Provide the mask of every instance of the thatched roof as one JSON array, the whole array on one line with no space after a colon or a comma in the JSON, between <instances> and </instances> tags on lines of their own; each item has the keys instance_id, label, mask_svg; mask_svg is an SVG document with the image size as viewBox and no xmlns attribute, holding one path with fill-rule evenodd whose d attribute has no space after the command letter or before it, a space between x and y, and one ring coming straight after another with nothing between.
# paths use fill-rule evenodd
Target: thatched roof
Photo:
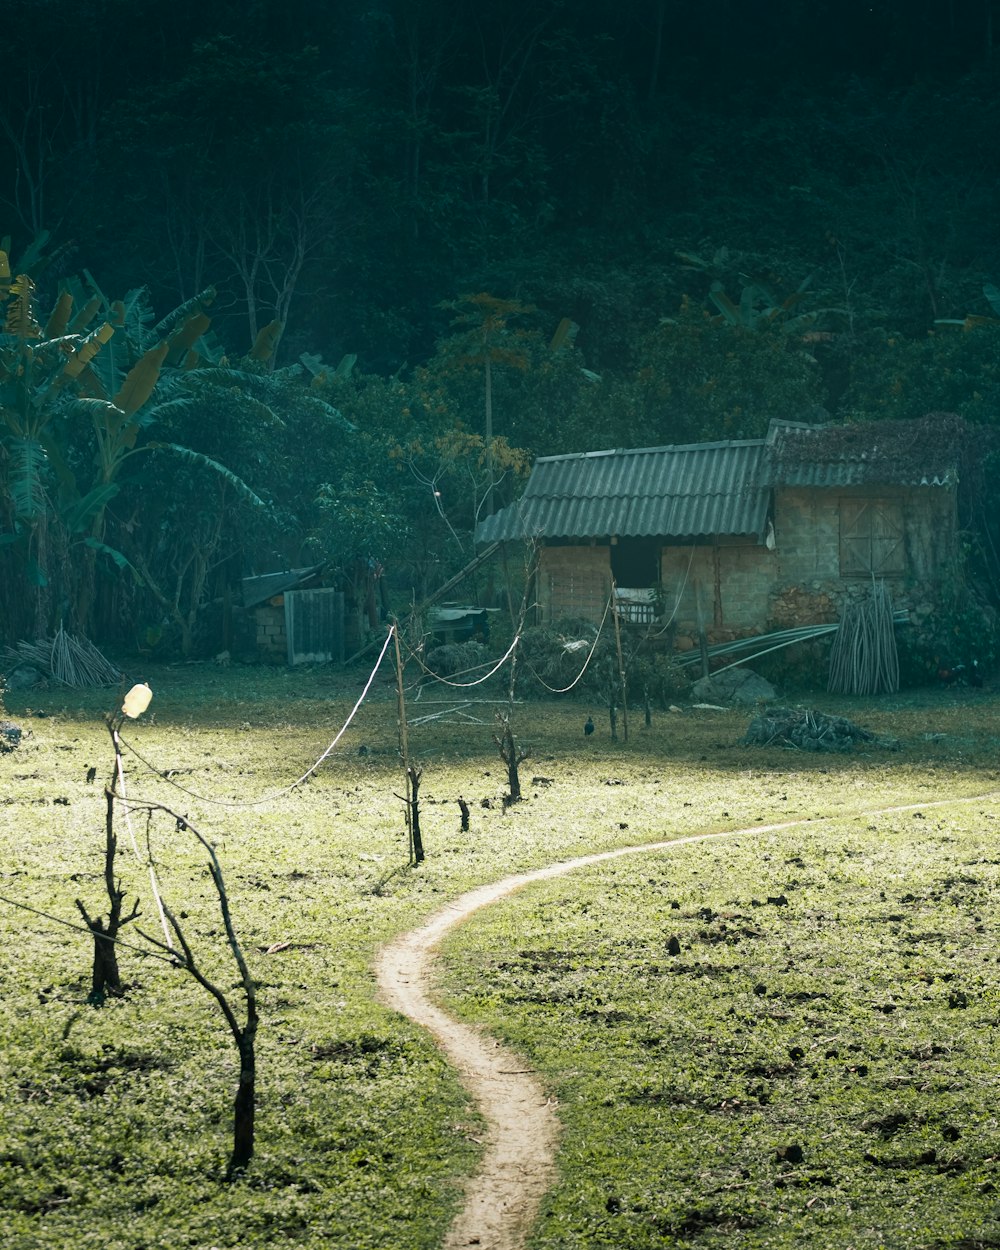
<instances>
[{"instance_id":1,"label":"thatched roof","mask_svg":"<svg viewBox=\"0 0 1000 1250\"><path fill-rule=\"evenodd\" d=\"M955 414L934 413L918 419L830 425L809 425L773 422L767 438L767 479L771 485L832 487L869 485L956 486L960 468L973 436L978 442L982 433Z\"/></svg>"}]
</instances>

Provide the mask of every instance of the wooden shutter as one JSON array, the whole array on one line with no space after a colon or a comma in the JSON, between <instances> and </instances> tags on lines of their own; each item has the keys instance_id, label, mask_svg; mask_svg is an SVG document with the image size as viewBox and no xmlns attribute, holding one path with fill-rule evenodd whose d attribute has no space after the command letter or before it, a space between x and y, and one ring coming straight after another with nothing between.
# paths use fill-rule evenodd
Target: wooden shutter
<instances>
[{"instance_id":1,"label":"wooden shutter","mask_svg":"<svg viewBox=\"0 0 1000 1250\"><path fill-rule=\"evenodd\" d=\"M882 499L855 499L845 498L840 501L841 534L840 539L840 567L842 576L897 576L905 573L906 565L902 510L898 501Z\"/></svg>"}]
</instances>

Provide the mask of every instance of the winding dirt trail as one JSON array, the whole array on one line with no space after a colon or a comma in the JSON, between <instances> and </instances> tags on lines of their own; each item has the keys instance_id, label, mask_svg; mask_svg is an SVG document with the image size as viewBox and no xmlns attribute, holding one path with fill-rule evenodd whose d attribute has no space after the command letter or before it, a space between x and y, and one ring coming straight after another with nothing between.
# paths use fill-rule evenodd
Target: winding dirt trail
<instances>
[{"instance_id":1,"label":"winding dirt trail","mask_svg":"<svg viewBox=\"0 0 1000 1250\"><path fill-rule=\"evenodd\" d=\"M463 894L437 912L423 926L402 935L380 952L375 968L383 1002L425 1028L434 1036L477 1104L488 1125L486 1147L479 1171L467 1181L464 1205L445 1238L442 1249L522 1250L544 1195L555 1178L555 1150L560 1129L553 1102L523 1060L488 1036L452 1018L431 1000L431 971L435 949L445 934L484 907L532 883L561 876L581 868L633 854L661 852L698 843L781 831L811 823L811 817L777 823L696 835L591 854L512 876ZM999 797L993 793L873 809L856 815L869 817Z\"/></svg>"}]
</instances>

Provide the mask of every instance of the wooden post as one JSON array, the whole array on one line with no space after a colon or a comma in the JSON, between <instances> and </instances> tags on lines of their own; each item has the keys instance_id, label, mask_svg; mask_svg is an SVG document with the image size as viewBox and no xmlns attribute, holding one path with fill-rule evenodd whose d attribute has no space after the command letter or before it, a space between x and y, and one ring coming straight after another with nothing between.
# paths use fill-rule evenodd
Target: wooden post
<instances>
[{"instance_id":1,"label":"wooden post","mask_svg":"<svg viewBox=\"0 0 1000 1250\"><path fill-rule=\"evenodd\" d=\"M618 664L618 669L621 691L622 709L623 737L624 741L628 742L628 710L625 674L618 607L616 582L612 579L612 606Z\"/></svg>"},{"instance_id":2,"label":"wooden post","mask_svg":"<svg viewBox=\"0 0 1000 1250\"><path fill-rule=\"evenodd\" d=\"M402 665L398 631L398 621L394 620L390 628L393 634L397 681L397 716L399 751L403 767L406 792L404 804L406 821L409 863L415 862L414 834L412 816L411 777L408 749L408 738Z\"/></svg>"}]
</instances>

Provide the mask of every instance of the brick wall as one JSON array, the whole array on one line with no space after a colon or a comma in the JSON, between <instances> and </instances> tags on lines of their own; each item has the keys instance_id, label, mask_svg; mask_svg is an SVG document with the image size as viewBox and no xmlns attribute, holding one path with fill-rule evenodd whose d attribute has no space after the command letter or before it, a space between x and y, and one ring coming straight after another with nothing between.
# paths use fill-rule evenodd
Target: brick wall
<instances>
[{"instance_id":1,"label":"brick wall","mask_svg":"<svg viewBox=\"0 0 1000 1250\"><path fill-rule=\"evenodd\" d=\"M287 642L285 628L284 605L276 606L269 603L258 605L253 611L254 634L257 651L262 658L279 659L284 663L287 658Z\"/></svg>"},{"instance_id":2,"label":"brick wall","mask_svg":"<svg viewBox=\"0 0 1000 1250\"><path fill-rule=\"evenodd\" d=\"M564 617L580 617L598 622L602 619L610 595L611 579L609 547L595 546L541 548L538 578L538 598L541 621L547 624Z\"/></svg>"},{"instance_id":3,"label":"brick wall","mask_svg":"<svg viewBox=\"0 0 1000 1250\"><path fill-rule=\"evenodd\" d=\"M661 559L661 580L665 602L665 613L682 637L695 637L703 627L711 641L720 641L761 628L767 612L768 594L774 574L774 554L752 541L709 546L665 547Z\"/></svg>"}]
</instances>

